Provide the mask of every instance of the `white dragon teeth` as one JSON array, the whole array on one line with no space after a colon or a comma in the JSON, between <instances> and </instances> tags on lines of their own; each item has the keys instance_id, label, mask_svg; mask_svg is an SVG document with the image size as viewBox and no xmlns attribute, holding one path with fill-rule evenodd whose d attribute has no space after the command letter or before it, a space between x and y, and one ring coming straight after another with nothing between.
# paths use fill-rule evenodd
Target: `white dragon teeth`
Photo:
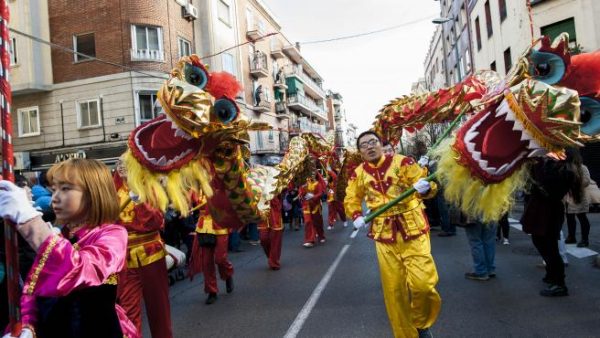
<instances>
[{"instance_id":1,"label":"white dragon teeth","mask_svg":"<svg viewBox=\"0 0 600 338\"><path fill-rule=\"evenodd\" d=\"M176 127L175 128L175 136L183 138L187 140L191 140L192 138L193 137L182 130Z\"/></svg>"}]
</instances>

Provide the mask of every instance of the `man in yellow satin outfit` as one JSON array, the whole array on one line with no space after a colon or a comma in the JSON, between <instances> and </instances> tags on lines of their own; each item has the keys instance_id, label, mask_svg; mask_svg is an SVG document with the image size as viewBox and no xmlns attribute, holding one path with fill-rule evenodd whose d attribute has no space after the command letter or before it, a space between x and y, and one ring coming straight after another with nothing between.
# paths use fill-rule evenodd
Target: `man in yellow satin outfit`
<instances>
[{"instance_id":1,"label":"man in yellow satin outfit","mask_svg":"<svg viewBox=\"0 0 600 338\"><path fill-rule=\"evenodd\" d=\"M401 155L384 156L380 137L370 130L358 136L357 146L364 160L350 177L344 202L346 214L354 220L355 229L366 226L362 213L362 203L364 199L369 210L377 210L411 187L417 189L415 193L374 219L367 235L375 241L385 302L388 315L395 337L432 337L429 329L437 318L441 305L441 299L435 288L438 281L437 271L431 253L428 222L425 214L422 200L435 196L438 186L425 180L427 169L423 168L412 159Z\"/></svg>"}]
</instances>

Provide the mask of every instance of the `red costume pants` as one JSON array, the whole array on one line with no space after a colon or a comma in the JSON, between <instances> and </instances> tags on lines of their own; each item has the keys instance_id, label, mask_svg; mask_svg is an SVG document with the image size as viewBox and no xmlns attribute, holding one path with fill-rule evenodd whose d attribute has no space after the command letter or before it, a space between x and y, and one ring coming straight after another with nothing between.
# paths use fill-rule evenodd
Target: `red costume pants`
<instances>
[{"instance_id":1,"label":"red costume pants","mask_svg":"<svg viewBox=\"0 0 600 338\"><path fill-rule=\"evenodd\" d=\"M328 224L329 226L333 226L335 222L338 215L341 221L344 222L346 221L345 211L344 210L343 203L342 203L338 201L331 201L333 202L328 202Z\"/></svg>"},{"instance_id":2,"label":"red costume pants","mask_svg":"<svg viewBox=\"0 0 600 338\"><path fill-rule=\"evenodd\" d=\"M325 239L324 231L323 226L323 217L321 213L312 214L305 212L304 215L305 234L304 239L304 243L315 243L317 235L321 239Z\"/></svg>"},{"instance_id":3,"label":"red costume pants","mask_svg":"<svg viewBox=\"0 0 600 338\"><path fill-rule=\"evenodd\" d=\"M204 276L204 287L205 293L218 293L218 289L216 277L216 272L215 263L218 267L219 273L221 280L226 280L233 276L233 266L227 257L228 243L228 235L217 235L216 243L215 247L201 247L202 269Z\"/></svg>"},{"instance_id":4,"label":"red costume pants","mask_svg":"<svg viewBox=\"0 0 600 338\"><path fill-rule=\"evenodd\" d=\"M259 229L259 232L261 245L268 259L268 264L270 268L275 269L280 269L280 261L282 241L283 230L263 229Z\"/></svg>"},{"instance_id":5,"label":"red costume pants","mask_svg":"<svg viewBox=\"0 0 600 338\"><path fill-rule=\"evenodd\" d=\"M124 269L119 273L118 292L119 303L124 309L128 317L136 327L139 332L142 332L141 303L142 295L144 301L152 338L169 338L173 337L171 326L171 318L169 298L168 271L167 273L165 257L155 262L138 268Z\"/></svg>"}]
</instances>

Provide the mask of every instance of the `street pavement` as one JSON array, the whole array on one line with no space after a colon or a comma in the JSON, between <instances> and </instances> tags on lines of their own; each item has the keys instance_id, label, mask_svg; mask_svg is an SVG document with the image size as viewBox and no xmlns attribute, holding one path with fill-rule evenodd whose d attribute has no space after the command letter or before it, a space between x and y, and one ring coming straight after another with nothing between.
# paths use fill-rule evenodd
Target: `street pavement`
<instances>
[{"instance_id":1,"label":"street pavement","mask_svg":"<svg viewBox=\"0 0 600 338\"><path fill-rule=\"evenodd\" d=\"M230 253L230 258L235 268L235 291L231 294L225 294L224 282L219 281L220 292L218 301L212 305L206 305L201 276L178 282L170 288L174 337L392 337L384 305L374 245L363 230L354 238L350 237L352 231L338 223L333 231L326 231L327 242L310 249L302 248L302 231L285 230L280 271L268 270L266 259L260 246L252 246L243 241L241 253ZM595 256L577 257L569 255L569 266L566 271L570 297L546 298L537 294L544 286L541 280L545 271L537 266L542 262L528 235L518 230L519 224L514 222L510 235L510 245L498 244L496 256L497 278L482 282L464 279L464 273L470 271L472 261L464 229L459 228L457 236L440 238L435 230L431 233L432 248L440 279L438 288L443 300L441 314L431 330L435 337L600 337L600 269L594 266ZM600 214L589 214L591 223L590 250L600 251ZM144 337L150 337L148 326L144 317ZM511 216L514 221L519 219L518 205Z\"/></svg>"}]
</instances>

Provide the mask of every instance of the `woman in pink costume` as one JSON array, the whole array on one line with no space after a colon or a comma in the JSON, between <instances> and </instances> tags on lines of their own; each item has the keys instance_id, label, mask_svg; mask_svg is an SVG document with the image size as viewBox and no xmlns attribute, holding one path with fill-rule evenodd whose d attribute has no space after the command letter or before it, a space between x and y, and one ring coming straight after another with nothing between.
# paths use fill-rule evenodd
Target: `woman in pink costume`
<instances>
[{"instance_id":1,"label":"woman in pink costume","mask_svg":"<svg viewBox=\"0 0 600 338\"><path fill-rule=\"evenodd\" d=\"M28 203L24 190L7 181L0 181L0 216L15 223L18 231L38 254L25 282L21 299L21 309L23 329L20 337L71 337L136 338L140 335L116 303L117 287L117 273L124 267L127 245L127 231L121 226L113 224L119 215L118 198L109 169L98 160L72 159L55 165L50 169L47 175L53 191L52 206L57 217L57 224L62 225L62 235L55 234L50 223L44 223L39 212Z\"/></svg>"}]
</instances>

